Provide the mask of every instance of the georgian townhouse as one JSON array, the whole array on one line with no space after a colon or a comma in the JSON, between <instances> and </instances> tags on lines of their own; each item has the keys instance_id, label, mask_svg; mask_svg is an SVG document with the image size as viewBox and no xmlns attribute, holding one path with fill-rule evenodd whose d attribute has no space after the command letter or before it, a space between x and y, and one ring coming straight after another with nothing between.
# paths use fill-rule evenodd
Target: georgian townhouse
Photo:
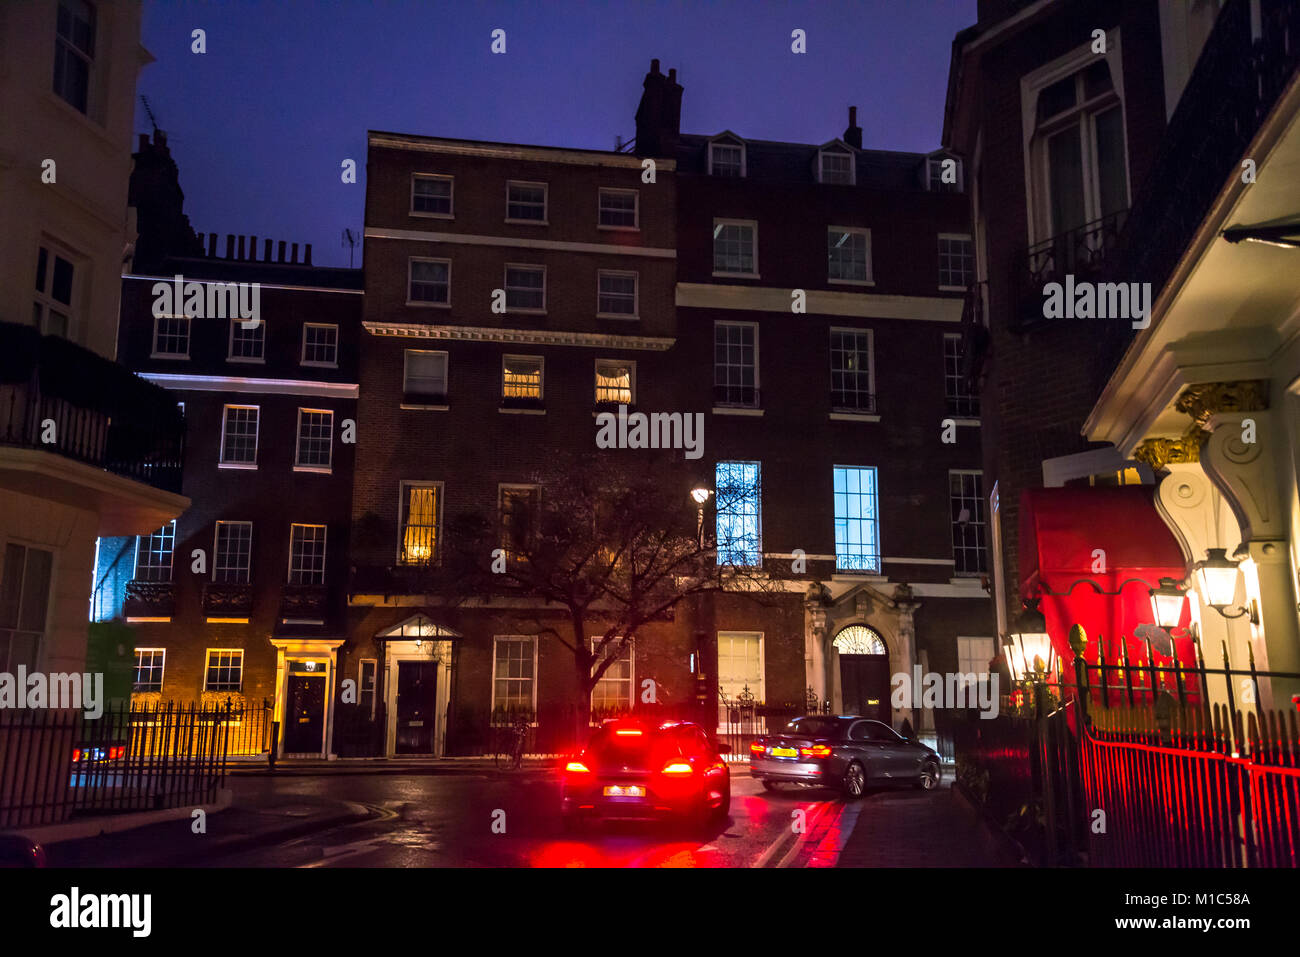
<instances>
[{"instance_id":1,"label":"georgian townhouse","mask_svg":"<svg viewBox=\"0 0 1300 957\"><path fill-rule=\"evenodd\" d=\"M961 166L953 157L866 149L853 107L843 134L815 144L761 141L729 128L707 135L679 133L680 86L651 66L637 128L637 151L658 146L677 160L677 293L679 362L697 372L682 383L684 406L706 410L707 456L717 484L745 473L759 490L740 508L756 516L759 534L741 560L787 582L787 597L776 610L720 595L713 604L706 663L712 668L722 700L749 694L773 704L806 697L829 708L875 715L897 726L905 719L927 738L936 731L932 712L890 705L890 678L922 671L985 673L995 645L982 584L985 562L983 486L979 465L980 408L959 374L960 314L974 266ZM717 514L719 537L739 516Z\"/></svg>"},{"instance_id":2,"label":"georgian townhouse","mask_svg":"<svg viewBox=\"0 0 1300 957\"><path fill-rule=\"evenodd\" d=\"M229 742L233 753L261 754L273 744L279 754L325 756L334 750L338 650L344 641L344 605L357 406L357 351L362 295L360 270L313 266L310 247L245 236L203 237L194 233L181 210L183 197L164 133L156 130L152 141L141 135L131 189L141 233L131 270L123 277L119 356L139 376L169 390L183 411L187 432L183 485L193 504L181 516L142 536L100 541L94 612L99 619L121 616L135 630L135 700L231 704L241 715ZM212 304L211 290L257 290L258 323L184 308L194 290Z\"/></svg>"},{"instance_id":3,"label":"georgian townhouse","mask_svg":"<svg viewBox=\"0 0 1300 957\"><path fill-rule=\"evenodd\" d=\"M1295 314L1294 263L1275 243L1287 237L1256 228L1295 219L1294 177L1284 170L1295 124L1296 5L1267 0L1106 2L984 0L976 24L954 39L943 145L967 161L978 283L963 320L965 367L984 409L984 463L998 631L1048 633L1058 656L1069 658L1068 631L1077 622L1088 632L1087 661L1148 663L1176 658L1186 666L1299 672L1294 554L1295 481L1288 427L1291 346L1283 317ZM1138 292L1146 314L1056 316L1045 305L1054 288L1102 289ZM1156 618L1149 593L1163 577L1186 585L1172 651L1158 657L1134 632ZM1207 566L1229 586L1225 595L1212 595L1199 571ZM1239 445L1247 418L1263 437ZM1223 702L1224 681L1213 681L1207 695Z\"/></svg>"}]
</instances>

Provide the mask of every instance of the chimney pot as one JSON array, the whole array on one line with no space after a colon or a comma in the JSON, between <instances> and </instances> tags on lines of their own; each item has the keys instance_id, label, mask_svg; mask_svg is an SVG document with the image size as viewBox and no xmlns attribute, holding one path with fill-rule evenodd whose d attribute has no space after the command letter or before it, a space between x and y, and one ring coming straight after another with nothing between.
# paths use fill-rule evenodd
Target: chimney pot
<instances>
[{"instance_id":1,"label":"chimney pot","mask_svg":"<svg viewBox=\"0 0 1300 957\"><path fill-rule=\"evenodd\" d=\"M669 82L674 83L676 82L676 76L677 72L676 68L670 68L668 75Z\"/></svg>"},{"instance_id":2,"label":"chimney pot","mask_svg":"<svg viewBox=\"0 0 1300 957\"><path fill-rule=\"evenodd\" d=\"M272 262L272 239L266 238L264 244L263 262Z\"/></svg>"},{"instance_id":3,"label":"chimney pot","mask_svg":"<svg viewBox=\"0 0 1300 957\"><path fill-rule=\"evenodd\" d=\"M286 248L286 241L279 241L278 246L278 262L283 263L285 262Z\"/></svg>"},{"instance_id":4,"label":"chimney pot","mask_svg":"<svg viewBox=\"0 0 1300 957\"><path fill-rule=\"evenodd\" d=\"M304 265L311 266L311 256L312 244L309 243L305 245L304 256Z\"/></svg>"},{"instance_id":5,"label":"chimney pot","mask_svg":"<svg viewBox=\"0 0 1300 957\"><path fill-rule=\"evenodd\" d=\"M227 234L226 239L226 250L225 259L229 260L234 258L234 238L233 234Z\"/></svg>"},{"instance_id":6,"label":"chimney pot","mask_svg":"<svg viewBox=\"0 0 1300 957\"><path fill-rule=\"evenodd\" d=\"M652 58L650 72L656 75L660 74L660 60L657 58Z\"/></svg>"},{"instance_id":7,"label":"chimney pot","mask_svg":"<svg viewBox=\"0 0 1300 957\"><path fill-rule=\"evenodd\" d=\"M857 110L856 106L849 106L849 125L852 126L856 125L857 119Z\"/></svg>"},{"instance_id":8,"label":"chimney pot","mask_svg":"<svg viewBox=\"0 0 1300 957\"><path fill-rule=\"evenodd\" d=\"M241 234L238 237L238 260L243 261L245 258L245 247L246 237Z\"/></svg>"},{"instance_id":9,"label":"chimney pot","mask_svg":"<svg viewBox=\"0 0 1300 957\"><path fill-rule=\"evenodd\" d=\"M208 250L207 255L211 258L216 258L217 252L216 253L218 239L218 235L214 232L209 234Z\"/></svg>"},{"instance_id":10,"label":"chimney pot","mask_svg":"<svg viewBox=\"0 0 1300 957\"><path fill-rule=\"evenodd\" d=\"M256 261L257 251L257 238L255 235L250 237L249 254L249 259L252 261Z\"/></svg>"},{"instance_id":11,"label":"chimney pot","mask_svg":"<svg viewBox=\"0 0 1300 957\"><path fill-rule=\"evenodd\" d=\"M291 243L291 257L290 264L297 264L298 260L298 243Z\"/></svg>"}]
</instances>

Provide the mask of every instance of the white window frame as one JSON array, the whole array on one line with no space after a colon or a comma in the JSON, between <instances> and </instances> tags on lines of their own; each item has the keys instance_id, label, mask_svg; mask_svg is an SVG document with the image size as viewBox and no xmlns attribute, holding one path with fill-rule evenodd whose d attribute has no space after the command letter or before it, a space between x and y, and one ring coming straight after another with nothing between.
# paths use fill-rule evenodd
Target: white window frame
<instances>
[{"instance_id":1,"label":"white window frame","mask_svg":"<svg viewBox=\"0 0 1300 957\"><path fill-rule=\"evenodd\" d=\"M498 533L501 539L499 545L504 551L507 557L513 560L519 558L507 548L506 532L503 507L507 491L518 490L528 490L536 493L536 500L535 507L540 511L541 506L542 486L535 483L498 483L497 515ZM539 532L538 528L534 526L533 531L534 536Z\"/></svg>"},{"instance_id":2,"label":"white window frame","mask_svg":"<svg viewBox=\"0 0 1300 957\"><path fill-rule=\"evenodd\" d=\"M598 269L596 314L597 318L632 321L640 319L639 302L639 272L634 270L622 270ZM632 313L609 313L600 310L601 296L600 280L606 276L633 277L633 303L634 309Z\"/></svg>"},{"instance_id":3,"label":"white window frame","mask_svg":"<svg viewBox=\"0 0 1300 957\"><path fill-rule=\"evenodd\" d=\"M882 574L883 564L882 519L880 479L880 470L878 466L870 466L835 463L832 467L832 538L835 549L835 574L839 576L877 576ZM835 495L834 478L835 470L868 471L872 473L872 492L874 500L874 532L876 552L874 568L856 568L841 566L838 537L836 533L838 524L841 518L835 506ZM845 521L866 521L866 519L854 519L847 514L843 517ZM855 557L846 553L845 559ZM846 492L845 494L863 494ZM846 542L846 548L851 543Z\"/></svg>"},{"instance_id":4,"label":"white window frame","mask_svg":"<svg viewBox=\"0 0 1300 957\"><path fill-rule=\"evenodd\" d=\"M161 694L165 682L166 666L166 649L161 647L134 647L133 652L136 659L133 669L132 694ZM148 653L152 655L161 655L162 660L156 689L137 691L136 687L135 676L138 672L140 667L140 653ZM205 668L205 680L206 678L206 666Z\"/></svg>"},{"instance_id":5,"label":"white window frame","mask_svg":"<svg viewBox=\"0 0 1300 957\"><path fill-rule=\"evenodd\" d=\"M943 284L943 252L939 249L939 290L946 291L967 292L970 286L975 280L975 250L973 238L970 234L945 233L940 232L937 237L937 243L941 245L943 241L965 241L969 246L969 259L970 263L969 280L966 285L953 285Z\"/></svg>"},{"instance_id":6,"label":"white window frame","mask_svg":"<svg viewBox=\"0 0 1300 957\"><path fill-rule=\"evenodd\" d=\"M450 309L452 302L452 260L447 258L412 256L408 258L408 267L406 285L406 305L412 307ZM416 262L444 263L447 268L447 300L443 302L412 300L411 296L413 279L413 265Z\"/></svg>"},{"instance_id":7,"label":"white window frame","mask_svg":"<svg viewBox=\"0 0 1300 957\"><path fill-rule=\"evenodd\" d=\"M295 435L295 463L292 471L325 474L332 474L332 461L334 422L334 410L326 409L299 407L297 411L297 423ZM302 430L304 413L316 415L326 415L330 418L328 431L329 439L327 447L329 461L325 465L315 464L304 464L301 459L303 437Z\"/></svg>"},{"instance_id":8,"label":"white window frame","mask_svg":"<svg viewBox=\"0 0 1300 957\"><path fill-rule=\"evenodd\" d=\"M867 371L869 388L867 394L872 397L872 409L857 410L863 414L874 414L874 409L879 407L875 400L877 387L874 366L874 330L869 328L838 326L831 326L828 330L828 360L832 360L835 351L832 347L831 337L838 333L845 333L855 335L865 335L867 340ZM828 361L828 371L832 378L832 387L830 391L834 393L833 378L836 371L835 367Z\"/></svg>"},{"instance_id":9,"label":"white window frame","mask_svg":"<svg viewBox=\"0 0 1300 957\"><path fill-rule=\"evenodd\" d=\"M715 320L712 344L716 351L717 332L718 326L750 326L753 330L753 388L755 392L755 402L751 405L745 405L737 403L726 403L723 408L762 409L762 395L760 377L761 366L760 355L760 328L759 323L751 321L729 320ZM711 365L713 372L712 388L716 389L720 385L717 381L717 367L716 356ZM715 398L711 404L716 408L720 406L719 401Z\"/></svg>"},{"instance_id":10,"label":"white window frame","mask_svg":"<svg viewBox=\"0 0 1300 957\"><path fill-rule=\"evenodd\" d=\"M211 575L211 580L218 584L248 584L252 582L251 567L253 552L253 522L244 520L217 520L214 524L214 532L213 557ZM248 561L242 570L247 580L243 582L218 581L217 576L219 565L221 536L220 531L223 525L235 525L248 526L249 530L248 543Z\"/></svg>"},{"instance_id":11,"label":"white window frame","mask_svg":"<svg viewBox=\"0 0 1300 957\"><path fill-rule=\"evenodd\" d=\"M503 267L503 279L502 288L505 292L506 304L506 310L508 314L526 315L545 315L547 311L547 289L548 283L547 268L544 264L507 262ZM508 283L508 276L511 269L521 270L540 271L542 276L542 304L540 308L532 307L513 307L509 305L510 287ZM525 287L514 287L521 289Z\"/></svg>"},{"instance_id":12,"label":"white window frame","mask_svg":"<svg viewBox=\"0 0 1300 957\"><path fill-rule=\"evenodd\" d=\"M47 255L46 282L44 288L33 288L33 300L42 310L41 334L46 334L45 321L51 310L66 314L67 327L62 336L70 341L76 341L81 327L80 309L84 305L81 287L83 282L82 273L86 266L85 258L43 235L38 243L38 272L39 268L39 254L43 250ZM53 298L55 258L66 261L72 269L72 278L69 291L70 301L66 305Z\"/></svg>"},{"instance_id":13,"label":"white window frame","mask_svg":"<svg viewBox=\"0 0 1300 957\"><path fill-rule=\"evenodd\" d=\"M593 379L593 393L596 397L594 401L598 404L605 405L622 403L614 403L610 400L600 400L598 392L599 388L598 379L602 363L610 363L629 366L629 384L630 400L626 404L630 406L634 405L636 401L637 376L636 361L611 358L596 358L594 362Z\"/></svg>"},{"instance_id":14,"label":"white window frame","mask_svg":"<svg viewBox=\"0 0 1300 957\"><path fill-rule=\"evenodd\" d=\"M410 189L410 200L408 212L410 216L450 220L454 219L455 185L455 176L446 174L412 173ZM448 181L450 185L449 192L449 211L445 213L439 213L415 210L415 184L418 179L434 179Z\"/></svg>"},{"instance_id":15,"label":"white window frame","mask_svg":"<svg viewBox=\"0 0 1300 957\"><path fill-rule=\"evenodd\" d=\"M629 661L628 696L625 703L629 709L634 708L636 701L636 677L635 658L636 640L634 635L627 643L626 650ZM594 711L596 706L594 696L597 685L606 679L608 672L593 686L589 696L589 710ZM596 643L605 636L598 635L589 637L589 652L594 655ZM621 637L614 637L606 647L617 645L621 641ZM593 667L597 663L593 659Z\"/></svg>"},{"instance_id":16,"label":"white window frame","mask_svg":"<svg viewBox=\"0 0 1300 957\"><path fill-rule=\"evenodd\" d=\"M828 284L837 285L862 286L872 286L876 284L874 280L872 235L871 229L866 227L828 225L827 232L828 249L831 234L835 232L861 235L865 237L866 256L865 267L866 279L855 279L831 278L829 274L829 260L827 268L827 278Z\"/></svg>"},{"instance_id":17,"label":"white window frame","mask_svg":"<svg viewBox=\"0 0 1300 957\"><path fill-rule=\"evenodd\" d=\"M501 366L501 400L514 399L543 402L545 398L546 375L545 370L545 356L536 355L512 354L503 354ZM539 394L535 396L507 396L505 376L507 361L512 360L534 360L538 363L539 375Z\"/></svg>"},{"instance_id":18,"label":"white window frame","mask_svg":"<svg viewBox=\"0 0 1300 957\"><path fill-rule=\"evenodd\" d=\"M536 635L501 634L493 636L492 655L492 670L490 692L490 716L494 716L497 711L497 690L496 686L498 657L497 649L499 641L527 641L531 643L533 656L532 667L532 677L530 678L531 702L529 710L535 714L537 710L539 676L538 672L539 654L539 643Z\"/></svg>"},{"instance_id":19,"label":"white window frame","mask_svg":"<svg viewBox=\"0 0 1300 957\"><path fill-rule=\"evenodd\" d=\"M633 189L610 187L598 187L598 206L597 227L601 230L624 231L640 231L639 204L639 190ZM605 224L600 222L603 206L602 201L606 193L631 194L634 200L633 207L633 226Z\"/></svg>"},{"instance_id":20,"label":"white window frame","mask_svg":"<svg viewBox=\"0 0 1300 957\"><path fill-rule=\"evenodd\" d=\"M957 635L956 639L957 647L957 663L956 670L959 675L974 673L978 682L990 675L989 664L999 653L998 642L991 636ZM967 642L988 642L991 649L991 653L978 668L967 668L966 664L971 660L968 654L963 654L963 645ZM969 687L971 683L963 680L964 685Z\"/></svg>"},{"instance_id":21,"label":"white window frame","mask_svg":"<svg viewBox=\"0 0 1300 957\"><path fill-rule=\"evenodd\" d=\"M204 693L225 694L243 694L243 679L245 675L245 648L210 647L205 649L205 662L203 672L203 689ZM208 673L212 665L212 656L214 652L219 654L236 655L239 662L239 683L237 688L233 690L228 688L214 689L209 687L208 678Z\"/></svg>"},{"instance_id":22,"label":"white window frame","mask_svg":"<svg viewBox=\"0 0 1300 957\"><path fill-rule=\"evenodd\" d=\"M722 638L757 638L759 686L757 689L750 688L755 698L755 704L765 703L766 665L765 642L765 631L720 630L715 633L715 651L720 651ZM721 666L719 653L714 664L721 685ZM718 717L721 718L722 701L719 701ZM738 691L744 691L742 686Z\"/></svg>"},{"instance_id":23,"label":"white window frame","mask_svg":"<svg viewBox=\"0 0 1300 957\"><path fill-rule=\"evenodd\" d=\"M246 320L234 319L230 321L230 329L228 339L228 346L227 361L235 363L258 364L265 364L267 331L266 320L259 319L253 329L246 329L242 328ZM260 356L237 356L233 353L237 330L250 333L260 332Z\"/></svg>"},{"instance_id":24,"label":"white window frame","mask_svg":"<svg viewBox=\"0 0 1300 957\"><path fill-rule=\"evenodd\" d=\"M300 365L309 367L338 368L338 356L340 344L339 338L340 334L339 325L334 323L317 323L309 322L304 324L303 329L300 357ZM332 329L334 333L334 360L329 362L318 360L307 360L308 334L308 329Z\"/></svg>"},{"instance_id":25,"label":"white window frame","mask_svg":"<svg viewBox=\"0 0 1300 957\"><path fill-rule=\"evenodd\" d=\"M1101 56L1105 57L1110 73L1113 95L1117 97L1124 137L1124 166L1126 189L1130 205L1133 200L1133 188L1130 176L1127 98L1125 94L1120 29L1116 27L1106 31L1106 53L1093 53L1091 39L1058 58L1022 76L1020 80L1020 95L1022 118L1022 142L1027 210L1026 225L1028 243L1031 247L1058 234L1051 222L1047 150L1038 146L1037 98L1047 87L1084 69ZM1089 212L1099 201L1091 194L1098 169L1092 145L1096 138L1087 141L1084 160L1085 223L1094 219ZM1088 116L1096 116L1096 111L1088 111Z\"/></svg>"},{"instance_id":26,"label":"white window frame","mask_svg":"<svg viewBox=\"0 0 1300 957\"><path fill-rule=\"evenodd\" d=\"M960 413L953 412L949 403L974 402L974 408L982 411L979 394L966 390L961 375L961 350L963 336L959 333L945 333L943 337L944 385L944 397L947 416L953 418L959 424L979 425L980 421L980 411ZM957 342L957 370L955 374L950 373L948 348L949 342ZM950 383L956 380L956 391L950 393Z\"/></svg>"},{"instance_id":27,"label":"white window frame","mask_svg":"<svg viewBox=\"0 0 1300 957\"><path fill-rule=\"evenodd\" d=\"M427 480L400 480L397 518L398 540L396 546L395 564L402 567L421 567L427 565L438 565L443 531L444 491L444 482ZM409 504L408 488L435 489L434 539L433 552L428 562L406 561L404 546Z\"/></svg>"},{"instance_id":28,"label":"white window frame","mask_svg":"<svg viewBox=\"0 0 1300 957\"><path fill-rule=\"evenodd\" d=\"M819 183L829 185L843 185L856 186L856 155L852 149L846 146L830 145L818 149L817 168L817 178ZM849 179L847 183L837 182L828 182L825 177L825 158L830 155L845 157L848 162Z\"/></svg>"},{"instance_id":29,"label":"white window frame","mask_svg":"<svg viewBox=\"0 0 1300 957\"><path fill-rule=\"evenodd\" d=\"M188 360L191 358L190 351L192 336L192 321L190 317L173 313L170 313L154 317L152 347L150 359ZM162 320L183 322L185 330L185 349L184 353L176 352L163 352L159 350L160 324Z\"/></svg>"},{"instance_id":30,"label":"white window frame","mask_svg":"<svg viewBox=\"0 0 1300 957\"><path fill-rule=\"evenodd\" d=\"M135 560L133 570L133 580L169 583L173 581L176 537L176 520L173 519L152 533L136 536L136 545ZM163 579L140 579L140 561L141 545L144 539L152 539L165 528L170 528L171 548L169 554L170 559L167 566L167 577ZM158 566L146 566L150 568L162 568Z\"/></svg>"},{"instance_id":31,"label":"white window frame","mask_svg":"<svg viewBox=\"0 0 1300 957\"><path fill-rule=\"evenodd\" d=\"M286 583L310 586L320 586L325 584L327 579L328 543L328 526L324 524L304 523L291 523L290 530L290 540L288 552L287 572ZM295 556L294 551L294 544L295 530L301 528L322 529L321 550L321 582L293 582Z\"/></svg>"},{"instance_id":32,"label":"white window frame","mask_svg":"<svg viewBox=\"0 0 1300 957\"><path fill-rule=\"evenodd\" d=\"M710 176L717 175L714 171L714 160L713 151L715 146L738 148L740 152L740 173L739 178L743 179L747 177L747 152L745 143L732 135L724 134L709 141L707 153L707 171Z\"/></svg>"},{"instance_id":33,"label":"white window frame","mask_svg":"<svg viewBox=\"0 0 1300 957\"><path fill-rule=\"evenodd\" d=\"M57 53L60 48L66 48L65 56L74 56L84 61L87 75L85 109L81 108L67 98L52 78L50 90L54 97L97 124L102 125L100 88L103 69L97 55L104 43L101 33L100 5L92 0L87 0L87 5L92 9L91 36L92 52L88 53L60 34L57 21L59 4L55 2L55 39L56 49L55 64L57 68Z\"/></svg>"},{"instance_id":34,"label":"white window frame","mask_svg":"<svg viewBox=\"0 0 1300 957\"><path fill-rule=\"evenodd\" d=\"M549 225L549 183L538 181L508 180L505 189L506 214L504 222L511 224L534 225L545 226ZM510 189L514 186L537 187L542 188L542 211L543 215L541 219L515 218L509 215L511 202L510 195Z\"/></svg>"},{"instance_id":35,"label":"white window frame","mask_svg":"<svg viewBox=\"0 0 1300 957\"><path fill-rule=\"evenodd\" d=\"M357 684L358 704L360 704L363 696L366 692L363 676L366 664L372 665L374 679L374 687L370 690L371 698L369 717L373 720L375 714L378 697L378 658L360 658L357 664Z\"/></svg>"},{"instance_id":36,"label":"white window frame","mask_svg":"<svg viewBox=\"0 0 1300 957\"><path fill-rule=\"evenodd\" d=\"M22 549L22 562L19 605L19 618L14 628L1 629L8 642L0 645L1 667L12 653L12 642L17 635L36 636L36 662L38 666L45 656L52 625L51 618L60 585L59 577L62 549L10 537L0 539L0 582L6 570L4 564L9 545ZM22 624L22 614L25 610L24 603L29 569L28 560L33 551L47 553L50 557L50 572L45 595L40 632L16 627Z\"/></svg>"},{"instance_id":37,"label":"white window frame","mask_svg":"<svg viewBox=\"0 0 1300 957\"><path fill-rule=\"evenodd\" d=\"M710 250L711 263L716 267L716 251L714 245L717 241L717 234L720 226L747 226L752 229L753 241L752 257L753 261L753 271L749 273L718 271L715 267L712 272L713 277L752 278L750 279L761 279L759 256L759 239L758 222L754 220L749 220L722 218L714 218L713 223Z\"/></svg>"},{"instance_id":38,"label":"white window frame","mask_svg":"<svg viewBox=\"0 0 1300 957\"><path fill-rule=\"evenodd\" d=\"M926 190L933 192L947 192L964 193L964 164L960 157L946 155L928 156L926 164ZM955 184L947 184L942 182L942 164L949 159L954 161L957 175ZM938 178L941 188L936 189L933 182Z\"/></svg>"},{"instance_id":39,"label":"white window frame","mask_svg":"<svg viewBox=\"0 0 1300 957\"><path fill-rule=\"evenodd\" d=\"M220 453L218 468L227 469L258 470L257 456L260 450L260 406L234 403L223 404ZM256 423L254 437L253 461L249 462L228 462L226 452L228 412L232 409L253 409L256 413Z\"/></svg>"},{"instance_id":40,"label":"white window frame","mask_svg":"<svg viewBox=\"0 0 1300 957\"><path fill-rule=\"evenodd\" d=\"M983 469L949 469L949 506L951 511L952 497L951 484L953 475L965 476L970 475L978 476L980 487L979 494L971 499L982 506L984 501L983 492ZM954 569L953 574L955 578L978 578L987 574L987 570L961 570L956 543L954 541L953 548ZM980 551L984 556L985 563L987 566L989 546L989 523L986 517L982 523L977 523L985 530L978 536L982 538ZM956 523L950 519L950 538L953 527Z\"/></svg>"}]
</instances>

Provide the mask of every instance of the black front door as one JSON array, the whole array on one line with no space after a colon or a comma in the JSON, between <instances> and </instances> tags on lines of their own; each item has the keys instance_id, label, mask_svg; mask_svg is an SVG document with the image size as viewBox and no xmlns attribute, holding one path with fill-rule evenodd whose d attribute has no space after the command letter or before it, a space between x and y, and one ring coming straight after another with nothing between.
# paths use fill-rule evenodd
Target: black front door
<instances>
[{"instance_id":1,"label":"black front door","mask_svg":"<svg viewBox=\"0 0 1300 957\"><path fill-rule=\"evenodd\" d=\"M437 661L398 661L395 753L400 754L432 754L434 742L437 675Z\"/></svg>"},{"instance_id":2,"label":"black front door","mask_svg":"<svg viewBox=\"0 0 1300 957\"><path fill-rule=\"evenodd\" d=\"M290 674L288 678L288 704L284 748L286 753L307 753L320 754L323 748L323 736L326 683L325 674L314 675Z\"/></svg>"},{"instance_id":3,"label":"black front door","mask_svg":"<svg viewBox=\"0 0 1300 957\"><path fill-rule=\"evenodd\" d=\"M840 664L841 690L844 713L861 715L891 725L891 718L889 695L889 659L887 655L843 655L839 657Z\"/></svg>"}]
</instances>

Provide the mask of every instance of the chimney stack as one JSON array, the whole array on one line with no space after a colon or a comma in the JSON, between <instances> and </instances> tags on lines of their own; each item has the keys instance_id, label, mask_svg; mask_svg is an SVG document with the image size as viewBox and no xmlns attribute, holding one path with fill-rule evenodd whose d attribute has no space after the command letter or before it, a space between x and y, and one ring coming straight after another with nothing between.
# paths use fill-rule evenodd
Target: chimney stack
<instances>
[{"instance_id":1,"label":"chimney stack","mask_svg":"<svg viewBox=\"0 0 1300 957\"><path fill-rule=\"evenodd\" d=\"M233 234L227 234L226 239L226 250L225 259L230 260L234 258L234 238Z\"/></svg>"},{"instance_id":2,"label":"chimney stack","mask_svg":"<svg viewBox=\"0 0 1300 957\"><path fill-rule=\"evenodd\" d=\"M246 237L242 234L238 236L238 260L243 261L245 258L245 245Z\"/></svg>"},{"instance_id":3,"label":"chimney stack","mask_svg":"<svg viewBox=\"0 0 1300 957\"><path fill-rule=\"evenodd\" d=\"M298 243L291 243L291 264L298 264Z\"/></svg>"},{"instance_id":4,"label":"chimney stack","mask_svg":"<svg viewBox=\"0 0 1300 957\"><path fill-rule=\"evenodd\" d=\"M218 235L214 232L209 234L209 239L207 253L208 257L212 258L216 258L217 252L217 247Z\"/></svg>"},{"instance_id":5,"label":"chimney stack","mask_svg":"<svg viewBox=\"0 0 1300 957\"><path fill-rule=\"evenodd\" d=\"M268 263L272 262L272 240L268 238L264 240L264 250L263 261Z\"/></svg>"},{"instance_id":6,"label":"chimney stack","mask_svg":"<svg viewBox=\"0 0 1300 957\"><path fill-rule=\"evenodd\" d=\"M286 241L278 241L278 263L285 263L286 247Z\"/></svg>"},{"instance_id":7,"label":"chimney stack","mask_svg":"<svg viewBox=\"0 0 1300 957\"><path fill-rule=\"evenodd\" d=\"M257 251L257 238L255 235L250 237L249 254L249 261L256 261Z\"/></svg>"},{"instance_id":8,"label":"chimney stack","mask_svg":"<svg viewBox=\"0 0 1300 957\"><path fill-rule=\"evenodd\" d=\"M636 112L636 154L642 156L674 157L679 142L682 88L676 81L676 69L671 69L666 77L660 71L660 61L656 58L651 61L650 70L643 81L643 93Z\"/></svg>"},{"instance_id":9,"label":"chimney stack","mask_svg":"<svg viewBox=\"0 0 1300 957\"><path fill-rule=\"evenodd\" d=\"M304 256L304 265L311 266L311 253L312 245L309 243L305 245Z\"/></svg>"},{"instance_id":10,"label":"chimney stack","mask_svg":"<svg viewBox=\"0 0 1300 957\"><path fill-rule=\"evenodd\" d=\"M857 124L857 110L856 106L849 106L849 124L843 135L843 141L857 149L862 149L862 130Z\"/></svg>"}]
</instances>

